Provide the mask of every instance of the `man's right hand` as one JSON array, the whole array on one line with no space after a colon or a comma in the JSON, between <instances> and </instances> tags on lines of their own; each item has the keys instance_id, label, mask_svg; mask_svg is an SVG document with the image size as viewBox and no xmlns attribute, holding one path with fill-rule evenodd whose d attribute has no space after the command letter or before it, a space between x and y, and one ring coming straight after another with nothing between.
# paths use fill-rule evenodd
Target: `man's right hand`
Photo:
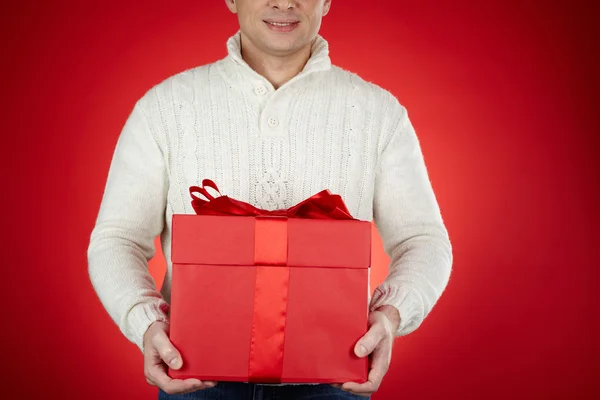
<instances>
[{"instance_id":1,"label":"man's right hand","mask_svg":"<svg viewBox=\"0 0 600 400\"><path fill-rule=\"evenodd\" d=\"M144 356L144 371L147 382L152 385L157 386L168 394L182 394L213 387L218 383L211 381L201 381L193 378L182 380L170 378L167 374L167 364L174 369L179 369L183 365L181 356L177 349L174 347L169 338L169 324L161 321L155 321L149 327L145 333L143 338Z\"/></svg>"}]
</instances>

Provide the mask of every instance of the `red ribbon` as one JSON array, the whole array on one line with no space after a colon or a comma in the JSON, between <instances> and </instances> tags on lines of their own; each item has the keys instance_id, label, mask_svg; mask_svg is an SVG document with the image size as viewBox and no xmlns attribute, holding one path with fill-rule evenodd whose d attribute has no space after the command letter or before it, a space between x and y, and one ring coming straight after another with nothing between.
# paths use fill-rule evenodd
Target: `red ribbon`
<instances>
[{"instance_id":1,"label":"red ribbon","mask_svg":"<svg viewBox=\"0 0 600 400\"><path fill-rule=\"evenodd\" d=\"M247 203L222 195L213 180L203 179L202 187L194 186L189 188L192 198L192 205L197 215L222 215L255 216L255 249L254 264L256 268L256 278L254 298L254 307L248 370L249 382L280 383L283 369L284 337L287 313L287 300L289 285L289 268L287 264L287 247L288 243L287 222L288 217L319 219L353 219L340 196L324 190L288 209L266 210L257 208ZM221 195L215 198L209 194L205 187L211 187ZM203 200L193 194L197 191L210 200Z\"/></svg>"},{"instance_id":2,"label":"red ribbon","mask_svg":"<svg viewBox=\"0 0 600 400\"><path fill-rule=\"evenodd\" d=\"M348 210L340 195L333 194L327 189L323 190L307 199L288 209L268 210L260 209L255 207L250 204L222 195L213 181L205 178L202 182L202 187L195 186L191 186L189 190L192 197L192 205L197 215L234 215L245 216L258 215L281 216L300 218L323 219L354 219ZM220 196L215 198L209 194L205 187L210 187L219 192ZM201 199L193 193L197 191L210 200L208 201Z\"/></svg>"}]
</instances>

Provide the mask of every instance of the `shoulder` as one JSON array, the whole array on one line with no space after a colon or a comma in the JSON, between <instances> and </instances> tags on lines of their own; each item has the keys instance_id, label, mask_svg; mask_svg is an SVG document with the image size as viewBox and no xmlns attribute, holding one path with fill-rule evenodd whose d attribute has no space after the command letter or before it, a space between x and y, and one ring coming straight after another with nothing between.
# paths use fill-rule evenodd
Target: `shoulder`
<instances>
[{"instance_id":1,"label":"shoulder","mask_svg":"<svg viewBox=\"0 0 600 400\"><path fill-rule=\"evenodd\" d=\"M373 82L371 82L363 78L356 73L344 69L338 66L332 66L332 73L336 76L335 80L352 87L350 91L353 95L355 103L362 104L362 108L370 117L371 121L377 121L376 125L379 133L378 140L378 151L385 147L394 135L405 130L410 123L407 109L395 95L389 90Z\"/></svg>"},{"instance_id":2,"label":"shoulder","mask_svg":"<svg viewBox=\"0 0 600 400\"><path fill-rule=\"evenodd\" d=\"M167 77L149 87L139 100L142 103L149 105L152 101L159 102L162 100L171 99L178 96L184 95L189 91L191 93L193 87L207 80L210 72L216 62L183 70Z\"/></svg>"},{"instance_id":3,"label":"shoulder","mask_svg":"<svg viewBox=\"0 0 600 400\"><path fill-rule=\"evenodd\" d=\"M222 60L189 68L178 72L166 77L149 87L138 100L139 105L148 110L156 107L160 107L161 103L187 99L193 96L194 87L202 87L206 85L210 82L210 76L215 73L216 67Z\"/></svg>"},{"instance_id":4,"label":"shoulder","mask_svg":"<svg viewBox=\"0 0 600 400\"><path fill-rule=\"evenodd\" d=\"M345 69L336 65L332 65L331 72L336 81L351 88L354 95L363 99L367 103L389 117L399 117L406 113L406 109L400 101L398 97L389 90L373 82L368 81L356 73Z\"/></svg>"},{"instance_id":5,"label":"shoulder","mask_svg":"<svg viewBox=\"0 0 600 400\"><path fill-rule=\"evenodd\" d=\"M143 113L147 122L150 131L154 136L160 147L165 151L169 146L170 137L175 125L175 119L178 114L180 120L188 124L193 123L193 112L190 108L194 101L194 97L196 92L195 88L205 86L210 80L209 75L219 61L186 69L166 77L149 87L137 100L134 107Z\"/></svg>"}]
</instances>

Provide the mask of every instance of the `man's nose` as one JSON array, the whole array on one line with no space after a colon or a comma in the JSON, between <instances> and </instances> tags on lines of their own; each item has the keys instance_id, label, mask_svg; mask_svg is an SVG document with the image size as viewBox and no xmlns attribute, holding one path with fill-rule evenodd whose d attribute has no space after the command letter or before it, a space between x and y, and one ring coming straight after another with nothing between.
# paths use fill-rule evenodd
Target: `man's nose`
<instances>
[{"instance_id":1,"label":"man's nose","mask_svg":"<svg viewBox=\"0 0 600 400\"><path fill-rule=\"evenodd\" d=\"M286 10L292 8L296 6L297 1L293 0L270 0L270 7L277 8L281 10Z\"/></svg>"}]
</instances>

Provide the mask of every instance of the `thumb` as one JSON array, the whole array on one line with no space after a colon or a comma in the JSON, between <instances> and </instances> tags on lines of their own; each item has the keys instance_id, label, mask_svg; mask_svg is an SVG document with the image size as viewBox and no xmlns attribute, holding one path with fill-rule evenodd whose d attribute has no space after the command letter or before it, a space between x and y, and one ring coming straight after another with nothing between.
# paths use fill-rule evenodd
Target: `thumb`
<instances>
[{"instance_id":1,"label":"thumb","mask_svg":"<svg viewBox=\"0 0 600 400\"><path fill-rule=\"evenodd\" d=\"M169 366L174 369L180 369L183 363L181 356L177 349L174 347L166 333L167 332L158 332L155 338L155 346L160 356L165 363Z\"/></svg>"},{"instance_id":2,"label":"thumb","mask_svg":"<svg viewBox=\"0 0 600 400\"><path fill-rule=\"evenodd\" d=\"M378 330L375 324L356 344L354 350L355 354L359 357L364 357L372 353L379 343L381 341L382 337Z\"/></svg>"}]
</instances>

